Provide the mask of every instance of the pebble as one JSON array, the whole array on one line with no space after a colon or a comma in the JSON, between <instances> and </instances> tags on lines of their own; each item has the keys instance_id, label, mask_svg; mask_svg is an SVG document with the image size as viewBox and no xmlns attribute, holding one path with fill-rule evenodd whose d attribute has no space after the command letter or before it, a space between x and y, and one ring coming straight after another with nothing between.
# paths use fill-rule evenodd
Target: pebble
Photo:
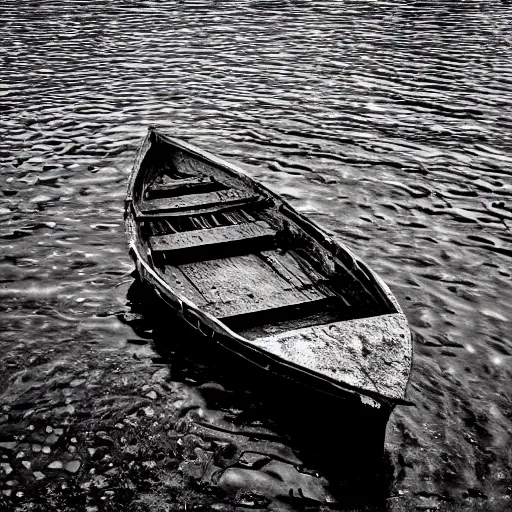
<instances>
[{"instance_id":1,"label":"pebble","mask_svg":"<svg viewBox=\"0 0 512 512\"><path fill-rule=\"evenodd\" d=\"M17 443L14 441L10 441L8 442L0 442L0 448L3 448L7 450L13 450L16 446Z\"/></svg>"},{"instance_id":2,"label":"pebble","mask_svg":"<svg viewBox=\"0 0 512 512\"><path fill-rule=\"evenodd\" d=\"M71 381L70 386L71 388L77 387L83 384L87 380L83 379L75 379ZM77 300L78 302L78 299Z\"/></svg>"},{"instance_id":3,"label":"pebble","mask_svg":"<svg viewBox=\"0 0 512 512\"><path fill-rule=\"evenodd\" d=\"M31 465L32 464L28 461L22 461L22 465L27 469L30 469Z\"/></svg>"},{"instance_id":4,"label":"pebble","mask_svg":"<svg viewBox=\"0 0 512 512\"><path fill-rule=\"evenodd\" d=\"M33 433L31 436L31 440L35 443L41 443L44 441L44 437L36 433Z\"/></svg>"},{"instance_id":5,"label":"pebble","mask_svg":"<svg viewBox=\"0 0 512 512\"><path fill-rule=\"evenodd\" d=\"M81 465L81 462L78 460L73 460L69 462L65 465L66 472L67 471L71 473L76 473L79 469Z\"/></svg>"},{"instance_id":6,"label":"pebble","mask_svg":"<svg viewBox=\"0 0 512 512\"><path fill-rule=\"evenodd\" d=\"M8 497L12 494L12 490L8 489L6 490L4 490L2 491L4 495Z\"/></svg>"},{"instance_id":7,"label":"pebble","mask_svg":"<svg viewBox=\"0 0 512 512\"><path fill-rule=\"evenodd\" d=\"M25 455L26 454L23 451L19 452L16 456L16 458L23 458Z\"/></svg>"},{"instance_id":8,"label":"pebble","mask_svg":"<svg viewBox=\"0 0 512 512\"><path fill-rule=\"evenodd\" d=\"M147 408L143 408L145 415L150 417L154 416L155 412L151 407L145 407Z\"/></svg>"},{"instance_id":9,"label":"pebble","mask_svg":"<svg viewBox=\"0 0 512 512\"><path fill-rule=\"evenodd\" d=\"M45 430L47 431L45 432L49 434L53 432L53 428L51 426L47 426Z\"/></svg>"},{"instance_id":10,"label":"pebble","mask_svg":"<svg viewBox=\"0 0 512 512\"><path fill-rule=\"evenodd\" d=\"M46 438L45 442L47 445L51 445L55 444L58 440L59 438L55 434L51 434Z\"/></svg>"},{"instance_id":11,"label":"pebble","mask_svg":"<svg viewBox=\"0 0 512 512\"><path fill-rule=\"evenodd\" d=\"M62 435L64 432L65 431L61 428L58 428L54 429L54 434L58 435Z\"/></svg>"},{"instance_id":12,"label":"pebble","mask_svg":"<svg viewBox=\"0 0 512 512\"><path fill-rule=\"evenodd\" d=\"M72 453L76 452L76 447L74 446L69 446L68 450L71 454Z\"/></svg>"},{"instance_id":13,"label":"pebble","mask_svg":"<svg viewBox=\"0 0 512 512\"><path fill-rule=\"evenodd\" d=\"M73 437L70 439L71 443L77 443L77 438L75 437Z\"/></svg>"},{"instance_id":14,"label":"pebble","mask_svg":"<svg viewBox=\"0 0 512 512\"><path fill-rule=\"evenodd\" d=\"M38 471L35 471L33 474L36 479L39 480L43 479L45 476L42 472Z\"/></svg>"},{"instance_id":15,"label":"pebble","mask_svg":"<svg viewBox=\"0 0 512 512\"><path fill-rule=\"evenodd\" d=\"M41 452L42 448L42 446L38 444L33 444L32 447L32 451L36 453Z\"/></svg>"},{"instance_id":16,"label":"pebble","mask_svg":"<svg viewBox=\"0 0 512 512\"><path fill-rule=\"evenodd\" d=\"M50 469L62 469L63 467L63 465L61 461L55 461L51 463L47 466Z\"/></svg>"},{"instance_id":17,"label":"pebble","mask_svg":"<svg viewBox=\"0 0 512 512\"><path fill-rule=\"evenodd\" d=\"M157 397L157 395L155 391L151 391L145 395L147 396L145 397L151 398L149 399L155 400Z\"/></svg>"},{"instance_id":18,"label":"pebble","mask_svg":"<svg viewBox=\"0 0 512 512\"><path fill-rule=\"evenodd\" d=\"M52 453L51 452L51 448L49 446L45 446L42 448L42 452L46 454Z\"/></svg>"},{"instance_id":19,"label":"pebble","mask_svg":"<svg viewBox=\"0 0 512 512\"><path fill-rule=\"evenodd\" d=\"M0 463L0 468L4 471L6 475L9 475L13 470L9 463Z\"/></svg>"}]
</instances>

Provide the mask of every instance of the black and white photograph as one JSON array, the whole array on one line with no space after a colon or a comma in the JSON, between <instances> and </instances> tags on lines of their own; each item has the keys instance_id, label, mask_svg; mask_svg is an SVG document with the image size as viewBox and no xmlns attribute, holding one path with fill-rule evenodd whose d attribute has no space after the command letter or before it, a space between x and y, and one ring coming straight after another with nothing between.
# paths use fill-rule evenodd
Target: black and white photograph
<instances>
[{"instance_id":1,"label":"black and white photograph","mask_svg":"<svg viewBox=\"0 0 512 512\"><path fill-rule=\"evenodd\" d=\"M460 512L510 512L512 508L512 1L495 0L0 0L0 511L11 512Z\"/></svg>"}]
</instances>

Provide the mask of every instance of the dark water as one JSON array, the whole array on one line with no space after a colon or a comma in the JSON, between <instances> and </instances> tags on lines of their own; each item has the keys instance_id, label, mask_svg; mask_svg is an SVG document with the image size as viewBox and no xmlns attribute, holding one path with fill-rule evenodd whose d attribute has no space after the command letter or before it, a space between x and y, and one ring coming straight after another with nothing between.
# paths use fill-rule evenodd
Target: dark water
<instances>
[{"instance_id":1,"label":"dark water","mask_svg":"<svg viewBox=\"0 0 512 512\"><path fill-rule=\"evenodd\" d=\"M104 360L132 351L132 330L107 313L124 309L131 271L122 224L123 199L131 158L149 123L162 124L178 135L233 160L352 247L386 280L405 309L415 336L415 363L409 394L417 407L396 409L388 428L386 446L394 471L394 488L387 502L392 510L444 507L454 501L501 511L512 507L511 261L512 243L512 5L504 1L194 1L5 1L0 11L0 122L1 350L4 411L8 411L17 395L31 401L31 376L52 375L100 352ZM150 348L137 349L150 358Z\"/></svg>"}]
</instances>

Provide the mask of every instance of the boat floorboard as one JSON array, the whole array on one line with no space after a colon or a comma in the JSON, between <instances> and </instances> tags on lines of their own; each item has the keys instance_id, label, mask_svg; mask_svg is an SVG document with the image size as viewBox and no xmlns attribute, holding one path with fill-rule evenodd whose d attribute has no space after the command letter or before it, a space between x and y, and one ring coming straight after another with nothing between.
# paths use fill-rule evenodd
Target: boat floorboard
<instances>
[{"instance_id":1,"label":"boat floorboard","mask_svg":"<svg viewBox=\"0 0 512 512\"><path fill-rule=\"evenodd\" d=\"M267 312L284 308L304 307L309 308L315 303L330 297L316 288L302 271L293 276L284 272L278 273L266 262L271 252L278 262L282 256L275 251L267 251L267 259L257 254L248 254L232 257L187 263L176 266L165 266L164 273L171 286L195 302L198 307L218 318L238 317L242 315Z\"/></svg>"}]
</instances>

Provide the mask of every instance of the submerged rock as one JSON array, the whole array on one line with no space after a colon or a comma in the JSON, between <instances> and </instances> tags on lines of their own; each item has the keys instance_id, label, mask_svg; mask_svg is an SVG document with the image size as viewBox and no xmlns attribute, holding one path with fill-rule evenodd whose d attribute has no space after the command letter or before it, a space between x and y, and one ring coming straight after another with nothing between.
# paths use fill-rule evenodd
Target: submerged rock
<instances>
[{"instance_id":1,"label":"submerged rock","mask_svg":"<svg viewBox=\"0 0 512 512\"><path fill-rule=\"evenodd\" d=\"M51 445L55 444L58 440L60 438L54 434L52 434L48 436L45 441L47 443L45 444Z\"/></svg>"},{"instance_id":2,"label":"submerged rock","mask_svg":"<svg viewBox=\"0 0 512 512\"><path fill-rule=\"evenodd\" d=\"M81 465L81 462L78 460L72 460L65 465L65 470L71 473L76 473L79 469Z\"/></svg>"},{"instance_id":3,"label":"submerged rock","mask_svg":"<svg viewBox=\"0 0 512 512\"><path fill-rule=\"evenodd\" d=\"M0 467L6 475L8 475L14 471L9 463L0 463Z\"/></svg>"}]
</instances>

